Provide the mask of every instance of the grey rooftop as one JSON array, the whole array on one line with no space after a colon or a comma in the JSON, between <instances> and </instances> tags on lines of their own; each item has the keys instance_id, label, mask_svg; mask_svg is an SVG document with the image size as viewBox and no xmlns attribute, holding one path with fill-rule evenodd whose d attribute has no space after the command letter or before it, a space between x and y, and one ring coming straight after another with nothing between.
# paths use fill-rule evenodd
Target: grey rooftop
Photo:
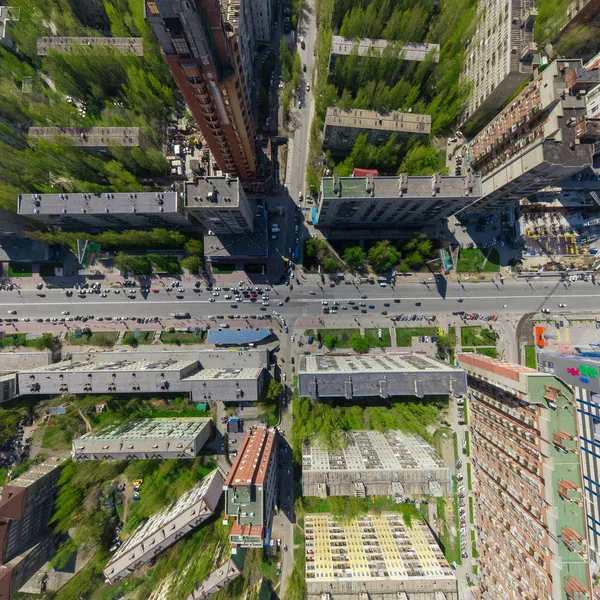
<instances>
[{"instance_id":1,"label":"grey rooftop","mask_svg":"<svg viewBox=\"0 0 600 600\"><path fill-rule=\"evenodd\" d=\"M372 54L381 56L386 48L391 45L395 45L398 49L398 57L410 61L424 61L430 53L434 53L434 62L439 62L439 52L440 48L439 44L421 43L408 43L402 44L382 39L356 38L349 38L341 36L332 36L331 54L341 56L350 55L354 48L357 47L359 56L365 56Z\"/></svg>"},{"instance_id":2,"label":"grey rooftop","mask_svg":"<svg viewBox=\"0 0 600 600\"><path fill-rule=\"evenodd\" d=\"M337 107L328 107L324 126L351 128L372 129L402 133L429 134L431 127L431 116L426 114L406 113L395 111L384 113L370 110L356 109L345 110Z\"/></svg>"},{"instance_id":3,"label":"grey rooftop","mask_svg":"<svg viewBox=\"0 0 600 600\"><path fill-rule=\"evenodd\" d=\"M186 208L219 207L226 207L230 208L239 206L240 198L240 184L238 179L227 176L222 177L214 177L198 178L196 182L188 182L185 186L185 202Z\"/></svg>"},{"instance_id":4,"label":"grey rooftop","mask_svg":"<svg viewBox=\"0 0 600 600\"><path fill-rule=\"evenodd\" d=\"M58 138L62 136L67 137L73 142L75 146L93 148L114 145L118 145L126 147L144 147L148 144L145 136L139 127L91 127L87 128L65 127L31 127L27 133L34 138L44 139L53 142Z\"/></svg>"},{"instance_id":5,"label":"grey rooftop","mask_svg":"<svg viewBox=\"0 0 600 600\"><path fill-rule=\"evenodd\" d=\"M138 56L143 56L143 38L123 37L57 37L42 37L37 39L37 54L40 56L45 56L51 51L55 51L63 53L75 51L85 47L106 47L111 48L123 53L132 53Z\"/></svg>"}]
</instances>

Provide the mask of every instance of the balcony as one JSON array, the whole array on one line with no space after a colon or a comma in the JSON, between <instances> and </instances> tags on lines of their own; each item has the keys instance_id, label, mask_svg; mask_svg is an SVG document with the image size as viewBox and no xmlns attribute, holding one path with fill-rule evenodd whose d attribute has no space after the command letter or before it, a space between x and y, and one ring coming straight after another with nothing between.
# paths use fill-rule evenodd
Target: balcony
<instances>
[{"instance_id":1,"label":"balcony","mask_svg":"<svg viewBox=\"0 0 600 600\"><path fill-rule=\"evenodd\" d=\"M583 503L581 495L582 491L576 484L568 480L564 479L558 483L558 492L562 499L569 502L579 505Z\"/></svg>"}]
</instances>

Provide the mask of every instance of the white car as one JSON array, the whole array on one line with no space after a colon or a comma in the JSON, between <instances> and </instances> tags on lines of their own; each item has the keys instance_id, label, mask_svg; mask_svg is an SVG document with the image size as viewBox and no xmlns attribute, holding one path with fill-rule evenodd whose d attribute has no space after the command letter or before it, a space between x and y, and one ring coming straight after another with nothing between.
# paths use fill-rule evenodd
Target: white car
<instances>
[{"instance_id":1,"label":"white car","mask_svg":"<svg viewBox=\"0 0 600 600\"><path fill-rule=\"evenodd\" d=\"M306 91L310 91L310 86L308 82L306 85Z\"/></svg>"},{"instance_id":2,"label":"white car","mask_svg":"<svg viewBox=\"0 0 600 600\"><path fill-rule=\"evenodd\" d=\"M7 313L8 314L12 315L17 314L17 311L15 310L8 310Z\"/></svg>"},{"instance_id":3,"label":"white car","mask_svg":"<svg viewBox=\"0 0 600 600\"><path fill-rule=\"evenodd\" d=\"M295 340L295 336L292 335L291 337L291 341L293 344Z\"/></svg>"},{"instance_id":4,"label":"white car","mask_svg":"<svg viewBox=\"0 0 600 600\"><path fill-rule=\"evenodd\" d=\"M560 308L566 308L567 306L567 304L562 303L558 305Z\"/></svg>"},{"instance_id":5,"label":"white car","mask_svg":"<svg viewBox=\"0 0 600 600\"><path fill-rule=\"evenodd\" d=\"M68 315L71 313L68 311L62 311L61 314L64 315Z\"/></svg>"}]
</instances>

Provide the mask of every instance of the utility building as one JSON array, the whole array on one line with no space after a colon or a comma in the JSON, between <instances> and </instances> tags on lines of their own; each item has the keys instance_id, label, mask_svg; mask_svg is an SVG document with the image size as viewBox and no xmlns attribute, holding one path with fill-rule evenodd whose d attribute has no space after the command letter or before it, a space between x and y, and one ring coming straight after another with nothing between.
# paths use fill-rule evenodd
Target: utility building
<instances>
[{"instance_id":1,"label":"utility building","mask_svg":"<svg viewBox=\"0 0 600 600\"><path fill-rule=\"evenodd\" d=\"M354 519L347 523L338 522L329 514L307 514L305 516L305 530L306 590L308 600L360 600L368 597L383 600L458 600L458 583L455 575L427 524L414 518L409 528L399 513L368 514Z\"/></svg>"},{"instance_id":2,"label":"utility building","mask_svg":"<svg viewBox=\"0 0 600 600\"><path fill-rule=\"evenodd\" d=\"M143 56L143 38L125 37L57 37L42 37L37 39L37 54L40 56L46 56L52 51L63 53L68 53L80 51L82 49L103 47L104 48L110 48L122 53L131 53L139 56Z\"/></svg>"},{"instance_id":3,"label":"utility building","mask_svg":"<svg viewBox=\"0 0 600 600\"><path fill-rule=\"evenodd\" d=\"M133 147L139 147L145 150L149 147L147 139L139 127L91 127L87 128L65 127L30 127L27 134L34 138L44 139L54 143L62 137L67 137L76 147L93 148L104 148L112 146Z\"/></svg>"},{"instance_id":4,"label":"utility building","mask_svg":"<svg viewBox=\"0 0 600 600\"><path fill-rule=\"evenodd\" d=\"M431 115L392 111L387 113L359 109L347 110L335 107L328 107L326 115L323 148L341 152L346 152L352 149L358 136L367 133L367 143L377 145L384 145L394 133L398 137L416 135L429 135L431 128Z\"/></svg>"},{"instance_id":5,"label":"utility building","mask_svg":"<svg viewBox=\"0 0 600 600\"><path fill-rule=\"evenodd\" d=\"M389 431L382 433L375 431L349 431L344 434L344 447L340 450L328 450L318 443L305 443L302 458L302 495L324 498L331 496L352 496L363 498L374 495L398 498L431 495L440 497L452 492L451 471L437 455L434 449L416 434L406 434L400 431Z\"/></svg>"},{"instance_id":6,"label":"utility building","mask_svg":"<svg viewBox=\"0 0 600 600\"><path fill-rule=\"evenodd\" d=\"M97 432L90 432L73 441L71 456L75 461L92 460L168 459L195 458L212 434L212 420L207 418L162 418L154 419L134 420L126 424L110 427Z\"/></svg>"},{"instance_id":7,"label":"utility building","mask_svg":"<svg viewBox=\"0 0 600 600\"><path fill-rule=\"evenodd\" d=\"M322 397L338 397L347 399L377 397L386 399L396 396L416 396L421 398L433 395L449 395L460 396L466 394L466 377L463 371L426 356L407 353L400 354L344 355L307 355L299 357L298 378L299 396L315 399Z\"/></svg>"},{"instance_id":8,"label":"utility building","mask_svg":"<svg viewBox=\"0 0 600 600\"><path fill-rule=\"evenodd\" d=\"M323 177L321 184L321 191L314 224L335 229L396 229L418 230L442 220L465 208L481 197L481 179L475 176L457 177L442 176L438 174L425 177L410 177L405 174L392 177L376 177L369 174L365 177Z\"/></svg>"},{"instance_id":9,"label":"utility building","mask_svg":"<svg viewBox=\"0 0 600 600\"><path fill-rule=\"evenodd\" d=\"M275 499L277 469L276 464L275 434L265 429L250 429L245 437L236 459L230 470L224 483L225 497L225 510L227 515L235 518L230 537L231 544L242 548L259 547L269 544Z\"/></svg>"},{"instance_id":10,"label":"utility building","mask_svg":"<svg viewBox=\"0 0 600 600\"><path fill-rule=\"evenodd\" d=\"M538 600L545 598L556 600L591 599L591 588L583 491L576 414L572 390L556 376L476 354L457 354L458 364L468 372L468 401L474 481L475 519L480 557L479 562L480 598L509 600Z\"/></svg>"},{"instance_id":11,"label":"utility building","mask_svg":"<svg viewBox=\"0 0 600 600\"><path fill-rule=\"evenodd\" d=\"M356 51L360 57L378 57L390 59L398 58L408 61L415 61L420 62L430 58L435 62L439 62L439 54L440 48L439 44L409 42L404 44L383 39L357 38L359 39L333 35L332 39L330 57L330 63L338 56L347 56Z\"/></svg>"},{"instance_id":12,"label":"utility building","mask_svg":"<svg viewBox=\"0 0 600 600\"><path fill-rule=\"evenodd\" d=\"M213 515L223 491L223 478L220 470L216 469L177 500L168 508L152 516L134 532L112 556L103 572L106 579L113 584L148 562Z\"/></svg>"}]
</instances>

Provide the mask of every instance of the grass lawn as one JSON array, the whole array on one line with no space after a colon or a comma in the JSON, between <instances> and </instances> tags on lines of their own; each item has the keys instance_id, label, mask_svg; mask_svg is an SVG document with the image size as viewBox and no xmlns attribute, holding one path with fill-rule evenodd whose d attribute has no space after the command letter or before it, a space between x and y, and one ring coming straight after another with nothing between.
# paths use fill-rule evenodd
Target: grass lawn
<instances>
[{"instance_id":1,"label":"grass lawn","mask_svg":"<svg viewBox=\"0 0 600 600\"><path fill-rule=\"evenodd\" d=\"M62 268L64 263L42 263L39 267L39 271L40 275L45 277L50 276L55 276L55 268Z\"/></svg>"},{"instance_id":2,"label":"grass lawn","mask_svg":"<svg viewBox=\"0 0 600 600\"><path fill-rule=\"evenodd\" d=\"M479 326L467 326L461 328L461 344L464 346L496 346L497 334L492 330Z\"/></svg>"},{"instance_id":3,"label":"grass lawn","mask_svg":"<svg viewBox=\"0 0 600 600\"><path fill-rule=\"evenodd\" d=\"M5 334L2 340L0 340L0 345L3 347L28 346L27 334L23 333L19 333L17 334Z\"/></svg>"},{"instance_id":4,"label":"grass lawn","mask_svg":"<svg viewBox=\"0 0 600 600\"><path fill-rule=\"evenodd\" d=\"M93 332L85 334L85 333L78 337L75 337L73 332L67 334L65 339L67 344L85 346L85 345L109 347L114 345L118 339L119 333L115 331L110 331L106 332Z\"/></svg>"},{"instance_id":5,"label":"grass lawn","mask_svg":"<svg viewBox=\"0 0 600 600\"><path fill-rule=\"evenodd\" d=\"M458 439L457 432L453 432L453 437L454 455L455 461L459 461L459 456Z\"/></svg>"},{"instance_id":6,"label":"grass lawn","mask_svg":"<svg viewBox=\"0 0 600 600\"><path fill-rule=\"evenodd\" d=\"M140 332L139 337L136 337L135 332L126 332L123 337L121 343L125 345L136 346L138 345L151 344L153 340L154 336L154 331L150 330L144 330Z\"/></svg>"},{"instance_id":7,"label":"grass lawn","mask_svg":"<svg viewBox=\"0 0 600 600\"><path fill-rule=\"evenodd\" d=\"M336 339L335 340L334 348L351 348L350 338L356 333L359 333L359 329L351 328L349 329L319 329L317 333L321 342L325 343L326 337L331 336Z\"/></svg>"},{"instance_id":8,"label":"grass lawn","mask_svg":"<svg viewBox=\"0 0 600 600\"><path fill-rule=\"evenodd\" d=\"M411 338L417 336L437 336L437 327L406 327L404 328L397 328L396 330L397 346L402 347L410 347L412 340Z\"/></svg>"},{"instance_id":9,"label":"grass lawn","mask_svg":"<svg viewBox=\"0 0 600 600\"><path fill-rule=\"evenodd\" d=\"M259 404L257 408L259 413L256 418L259 419L263 419L267 421L267 427L273 427L278 424L279 420L279 404Z\"/></svg>"},{"instance_id":10,"label":"grass lawn","mask_svg":"<svg viewBox=\"0 0 600 600\"><path fill-rule=\"evenodd\" d=\"M216 274L230 274L234 272L235 270L235 264L214 264L213 262L212 267L212 271Z\"/></svg>"},{"instance_id":11,"label":"grass lawn","mask_svg":"<svg viewBox=\"0 0 600 600\"><path fill-rule=\"evenodd\" d=\"M535 346L531 345L527 345L525 348L525 356L526 366L533 369L537 369L537 364L535 350Z\"/></svg>"},{"instance_id":12,"label":"grass lawn","mask_svg":"<svg viewBox=\"0 0 600 600\"><path fill-rule=\"evenodd\" d=\"M8 266L8 276L12 278L23 277L28 277L32 276L32 265L28 263L22 263L10 262Z\"/></svg>"},{"instance_id":13,"label":"grass lawn","mask_svg":"<svg viewBox=\"0 0 600 600\"><path fill-rule=\"evenodd\" d=\"M470 518L470 522L473 526L474 522L474 504L472 496L469 496L469 506Z\"/></svg>"},{"instance_id":14,"label":"grass lawn","mask_svg":"<svg viewBox=\"0 0 600 600\"><path fill-rule=\"evenodd\" d=\"M475 349L477 353L492 358L498 358L498 353L496 348L494 347L479 347Z\"/></svg>"},{"instance_id":15,"label":"grass lawn","mask_svg":"<svg viewBox=\"0 0 600 600\"><path fill-rule=\"evenodd\" d=\"M471 490L472 490L472 477L471 464L469 463L467 463L467 475L468 489Z\"/></svg>"},{"instance_id":16,"label":"grass lawn","mask_svg":"<svg viewBox=\"0 0 600 600\"><path fill-rule=\"evenodd\" d=\"M194 332L180 332L176 331L172 332L163 331L160 337L160 341L166 344L199 344L203 342L205 338L205 332L198 332L198 335Z\"/></svg>"},{"instance_id":17,"label":"grass lawn","mask_svg":"<svg viewBox=\"0 0 600 600\"><path fill-rule=\"evenodd\" d=\"M476 272L496 272L499 268L499 252L495 249L489 250L489 256L484 268L483 264L487 253L477 248L472 249L460 249L457 264L457 272L461 273Z\"/></svg>"},{"instance_id":18,"label":"grass lawn","mask_svg":"<svg viewBox=\"0 0 600 600\"><path fill-rule=\"evenodd\" d=\"M368 341L371 347L391 347L391 338L389 328L381 328L382 335L381 340L378 336L379 328L369 328L365 330L365 337Z\"/></svg>"}]
</instances>

